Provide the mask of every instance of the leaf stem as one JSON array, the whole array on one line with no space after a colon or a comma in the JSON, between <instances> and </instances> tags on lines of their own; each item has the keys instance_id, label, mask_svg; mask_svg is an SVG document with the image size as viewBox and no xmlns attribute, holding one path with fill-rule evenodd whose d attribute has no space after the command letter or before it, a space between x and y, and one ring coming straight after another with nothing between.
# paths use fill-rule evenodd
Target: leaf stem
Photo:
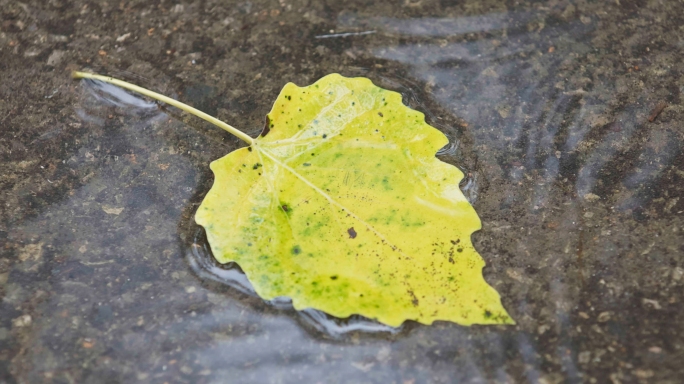
<instances>
[{"instance_id":1,"label":"leaf stem","mask_svg":"<svg viewBox=\"0 0 684 384\"><path fill-rule=\"evenodd\" d=\"M176 107L184 111L207 121L223 129L244 141L250 145L254 144L254 139L241 131L199 110L188 105L168 97L130 83L110 77L78 71L74 71L71 76L75 79L82 79L80 78L99 80L105 82L133 91Z\"/></svg>"}]
</instances>

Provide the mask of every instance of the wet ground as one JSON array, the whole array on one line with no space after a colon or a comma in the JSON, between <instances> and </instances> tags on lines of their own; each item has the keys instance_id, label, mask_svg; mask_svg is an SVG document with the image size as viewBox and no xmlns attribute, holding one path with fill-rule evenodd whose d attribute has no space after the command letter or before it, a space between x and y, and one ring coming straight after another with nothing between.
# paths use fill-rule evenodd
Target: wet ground
<instances>
[{"instance_id":1,"label":"wet ground","mask_svg":"<svg viewBox=\"0 0 684 384\"><path fill-rule=\"evenodd\" d=\"M0 1L0 383L224 383L392 382L397 383L503 382L678 383L684 381L684 308L684 198L684 102L684 3L675 0L555 1L260 1L226 3L219 1ZM341 321L297 312L252 296L236 269L220 269L207 257L205 239L191 217L213 181L208 163L242 145L236 138L196 119L96 83L71 81L69 71L83 68L119 77L181 100L257 136L280 88L288 81L304 86L329 73L368 77L382 87L398 91L453 141L448 151L438 156L469 174L462 187L482 219L483 229L473 235L475 247L486 261L485 278L498 292L517 326L461 326L442 322L427 327L410 322L392 333L357 319Z\"/></svg>"}]
</instances>

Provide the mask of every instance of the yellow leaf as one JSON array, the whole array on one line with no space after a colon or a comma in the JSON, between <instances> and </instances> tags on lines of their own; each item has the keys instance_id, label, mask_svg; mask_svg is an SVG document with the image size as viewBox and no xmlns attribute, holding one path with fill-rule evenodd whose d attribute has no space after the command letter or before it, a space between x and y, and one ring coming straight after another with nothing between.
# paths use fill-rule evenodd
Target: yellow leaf
<instances>
[{"instance_id":1,"label":"yellow leaf","mask_svg":"<svg viewBox=\"0 0 684 384\"><path fill-rule=\"evenodd\" d=\"M196 214L196 221L205 228L214 255L221 264L234 261L244 270L260 297L268 300L280 296L290 297L296 309L315 308L341 318L359 314L396 327L408 319L428 324L438 319L465 324L511 323L496 291L484 281L481 271L484 263L471 244L470 234L480 228L480 220L457 186L463 175L458 169L437 159L434 153L449 142L443 134L425 123L423 114L403 105L399 94L375 86L366 78L349 79L333 73L310 86L301 88L291 83L284 87L269 114L267 126L251 147L237 150L211 164L216 180Z\"/></svg>"},{"instance_id":2,"label":"yellow leaf","mask_svg":"<svg viewBox=\"0 0 684 384\"><path fill-rule=\"evenodd\" d=\"M409 319L429 325L436 319L464 324L514 324L502 305L498 294L482 277L483 261L473 247L470 237L481 226L479 218L458 187L463 175L459 169L436 159L435 152L449 142L442 133L425 123L423 114L404 106L398 93L379 88L364 78L347 78L332 73L307 88L288 83L278 96L261 136L252 139L224 123L222 127L244 139L251 146L239 149L211 163L216 180L196 213L196 221L204 227L214 256L220 263L237 262L262 298L291 297L295 309L314 308L340 318L358 314L395 327ZM179 102L145 90L147 95L178 106ZM140 92L139 88L118 80L119 85ZM185 110L209 120L198 111L186 106Z\"/></svg>"}]
</instances>

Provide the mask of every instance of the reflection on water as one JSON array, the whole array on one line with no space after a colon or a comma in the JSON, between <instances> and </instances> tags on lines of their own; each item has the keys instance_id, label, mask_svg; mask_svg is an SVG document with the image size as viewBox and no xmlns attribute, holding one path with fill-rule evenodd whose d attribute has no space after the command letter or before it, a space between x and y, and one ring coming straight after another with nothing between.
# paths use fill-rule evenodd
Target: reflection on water
<instances>
[{"instance_id":1,"label":"reflection on water","mask_svg":"<svg viewBox=\"0 0 684 384\"><path fill-rule=\"evenodd\" d=\"M534 20L535 14L531 12L509 12L505 13L492 13L481 15L452 18L426 17L402 19L387 17L368 17L360 16L350 13L344 14L338 17L338 25L346 27L360 27L377 29L385 33L407 36L434 37L451 37L463 34L477 32L494 31L502 29L513 30L523 27L528 22Z\"/></svg>"},{"instance_id":2,"label":"reflection on water","mask_svg":"<svg viewBox=\"0 0 684 384\"><path fill-rule=\"evenodd\" d=\"M86 79L81 81L83 90L86 95L83 106L75 109L75 112L82 121L91 123L100 126L105 126L105 119L97 113L88 113L90 107L94 110L101 109L108 107L113 107L130 115L134 115L144 120L141 125L149 125L167 117L160 109L158 104L154 101L146 99L128 92L123 89L108 83Z\"/></svg>"},{"instance_id":3,"label":"reflection on water","mask_svg":"<svg viewBox=\"0 0 684 384\"><path fill-rule=\"evenodd\" d=\"M108 83L88 79L84 79L87 87L89 87L94 100L104 106L112 106L124 108L133 108L139 111L150 111L158 109L157 104L155 101L145 99L130 93L124 89Z\"/></svg>"},{"instance_id":4,"label":"reflection on water","mask_svg":"<svg viewBox=\"0 0 684 384\"><path fill-rule=\"evenodd\" d=\"M458 147L458 143L453 141L450 141L447 145L440 149L436 154L437 156L448 155L452 156L457 154Z\"/></svg>"}]
</instances>

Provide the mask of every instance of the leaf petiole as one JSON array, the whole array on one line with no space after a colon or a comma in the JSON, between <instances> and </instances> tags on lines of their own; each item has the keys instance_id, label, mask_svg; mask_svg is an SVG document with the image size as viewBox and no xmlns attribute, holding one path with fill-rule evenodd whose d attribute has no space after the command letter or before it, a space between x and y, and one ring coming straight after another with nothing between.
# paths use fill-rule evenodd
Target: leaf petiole
<instances>
[{"instance_id":1,"label":"leaf petiole","mask_svg":"<svg viewBox=\"0 0 684 384\"><path fill-rule=\"evenodd\" d=\"M207 121L217 126L234 135L244 141L249 145L254 144L254 139L241 131L199 110L188 105L168 97L130 83L110 77L85 72L73 71L71 76L75 79L81 79L81 78L98 80L118 86L141 94L176 107L184 111Z\"/></svg>"}]
</instances>

